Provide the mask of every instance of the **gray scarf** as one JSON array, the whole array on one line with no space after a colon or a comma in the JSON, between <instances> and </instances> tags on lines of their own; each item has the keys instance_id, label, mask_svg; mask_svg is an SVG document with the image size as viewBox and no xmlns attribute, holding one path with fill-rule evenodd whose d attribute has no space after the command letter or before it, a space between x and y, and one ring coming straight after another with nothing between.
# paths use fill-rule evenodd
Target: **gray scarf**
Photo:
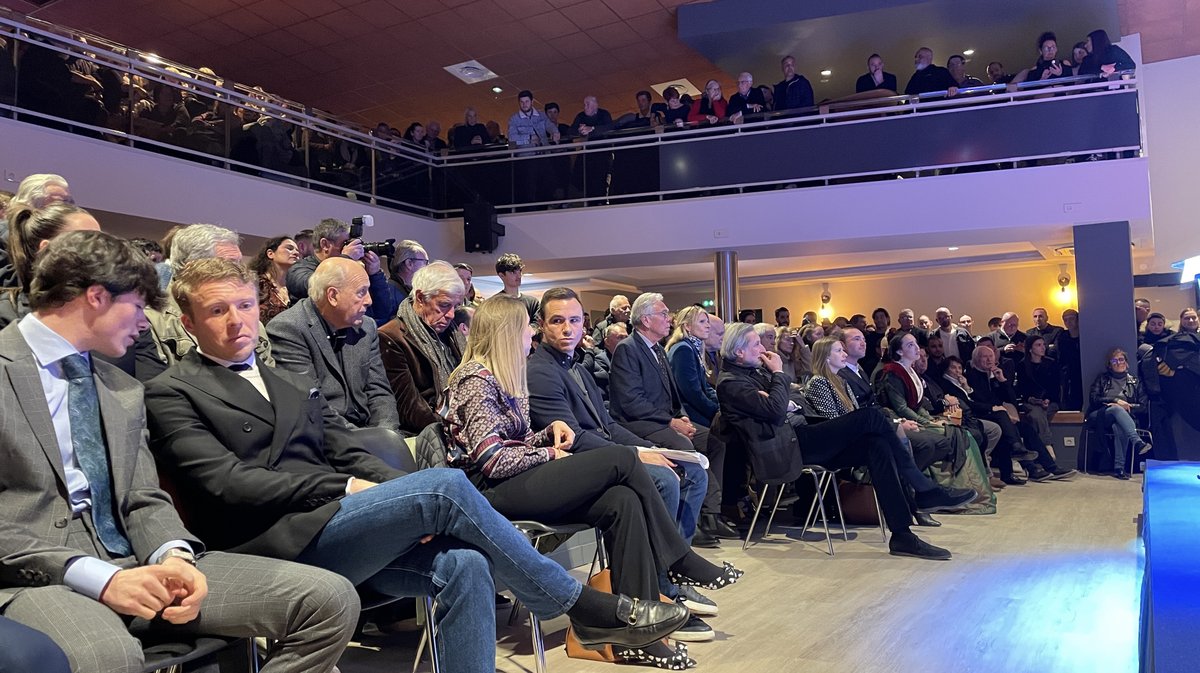
<instances>
[{"instance_id":1,"label":"gray scarf","mask_svg":"<svg viewBox=\"0 0 1200 673\"><path fill-rule=\"evenodd\" d=\"M447 381L450 374L460 363L465 346L465 337L458 329L458 321L452 321L446 328L449 345L425 323L415 311L412 294L401 302L397 312L397 318L402 321L407 328L406 339L432 363L436 380L439 403L444 397L448 385ZM435 411L439 405L434 405Z\"/></svg>"}]
</instances>

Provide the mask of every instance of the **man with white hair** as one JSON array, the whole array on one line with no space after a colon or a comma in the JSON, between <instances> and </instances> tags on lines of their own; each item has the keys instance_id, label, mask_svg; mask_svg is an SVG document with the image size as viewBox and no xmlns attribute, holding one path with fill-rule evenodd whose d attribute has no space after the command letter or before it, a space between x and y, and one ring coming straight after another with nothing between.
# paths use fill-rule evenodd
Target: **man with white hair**
<instances>
[{"instance_id":1,"label":"man with white hair","mask_svg":"<svg viewBox=\"0 0 1200 673\"><path fill-rule=\"evenodd\" d=\"M721 516L721 481L724 465L724 445L715 441L710 446L708 428L693 424L682 410L682 401L663 348L659 342L670 334L671 326L671 313L659 293L643 293L633 303L630 310L630 319L634 329L630 336L617 345L612 358L609 387L610 412L614 419L634 434L658 446L684 451L698 451L707 454L710 462L708 491L702 511L700 527L706 533L720 537L741 537Z\"/></svg>"},{"instance_id":2,"label":"man with white hair","mask_svg":"<svg viewBox=\"0 0 1200 673\"><path fill-rule=\"evenodd\" d=\"M137 379L146 382L180 360L186 353L196 347L196 339L184 328L179 307L169 295L162 310L147 308L146 313L151 329L143 333L134 347L136 351L135 371ZM180 229L172 239L170 263L173 272L178 272L189 262L200 259L221 258L241 262L240 235L228 229L214 224L191 224ZM255 351L259 361L268 366L275 366L270 342L263 336L266 330L260 330Z\"/></svg>"},{"instance_id":3,"label":"man with white hair","mask_svg":"<svg viewBox=\"0 0 1200 673\"><path fill-rule=\"evenodd\" d=\"M56 202L75 203L69 192L68 183L61 176L54 174L31 174L21 181L16 192L6 206L0 209L4 213L12 213L26 206L34 210L39 210ZM7 214L0 218L0 287L16 287L21 286L16 276L16 271L10 261L7 248L9 237Z\"/></svg>"},{"instance_id":4,"label":"man with white hair","mask_svg":"<svg viewBox=\"0 0 1200 673\"><path fill-rule=\"evenodd\" d=\"M745 115L759 113L766 109L765 99L762 90L754 86L754 82L752 74L748 72L743 72L738 75L737 84L737 92L730 98L726 111L730 120L736 123L740 123Z\"/></svg>"},{"instance_id":5,"label":"man with white hair","mask_svg":"<svg viewBox=\"0 0 1200 673\"><path fill-rule=\"evenodd\" d=\"M1001 324L999 328L994 331L989 335L992 339L998 353L1008 353L1016 349L1012 344L1012 338L1019 330L1019 316L1014 312L1005 312L1001 317Z\"/></svg>"},{"instance_id":6,"label":"man with white hair","mask_svg":"<svg viewBox=\"0 0 1200 673\"><path fill-rule=\"evenodd\" d=\"M623 324L627 335L633 331L629 323L630 301L626 295L616 294L611 299L604 319L597 323L592 333L593 341L598 344L606 338L606 329L613 324Z\"/></svg>"},{"instance_id":7,"label":"man with white hair","mask_svg":"<svg viewBox=\"0 0 1200 673\"><path fill-rule=\"evenodd\" d=\"M306 377L319 388L331 409L350 428L381 428L391 431L399 431L399 420L395 402L379 353L379 344L375 321L367 313L371 303L368 274L361 264L351 259L331 257L321 263L309 279L309 295L274 318L267 327L278 366Z\"/></svg>"},{"instance_id":8,"label":"man with white hair","mask_svg":"<svg viewBox=\"0 0 1200 673\"><path fill-rule=\"evenodd\" d=\"M457 271L444 261L435 261L414 273L412 292L401 302L395 318L379 328L379 348L402 431L416 435L429 424L441 421L438 411L444 402L448 376L459 365L466 343L463 318L456 313L465 294L465 287Z\"/></svg>"}]
</instances>

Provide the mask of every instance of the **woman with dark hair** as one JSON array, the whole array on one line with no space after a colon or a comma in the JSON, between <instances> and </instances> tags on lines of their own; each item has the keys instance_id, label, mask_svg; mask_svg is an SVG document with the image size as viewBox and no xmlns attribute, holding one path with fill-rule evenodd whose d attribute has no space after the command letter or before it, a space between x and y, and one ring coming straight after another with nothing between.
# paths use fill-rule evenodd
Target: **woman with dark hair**
<instances>
[{"instance_id":1,"label":"woman with dark hair","mask_svg":"<svg viewBox=\"0 0 1200 673\"><path fill-rule=\"evenodd\" d=\"M1118 46L1112 44L1105 30L1099 29L1089 33L1084 44L1088 55L1084 60L1079 74L1109 76L1115 73L1135 69L1136 65L1128 53Z\"/></svg>"},{"instance_id":2,"label":"woman with dark hair","mask_svg":"<svg viewBox=\"0 0 1200 673\"><path fill-rule=\"evenodd\" d=\"M463 455L457 462L497 511L511 519L532 519L551 524L584 523L602 528L606 532L614 591L646 601L659 599L659 573L667 573L675 584L717 589L736 582L743 573L726 562L719 568L693 552L681 536L648 471L629 447L612 445L572 454L574 431L561 419L536 432L530 425L526 362L533 335L524 303L501 294L482 302L474 316L461 364L450 374L447 422L452 443ZM643 648L613 649L620 658L679 671L694 664L682 644L674 648L657 641Z\"/></svg>"},{"instance_id":3,"label":"woman with dark hair","mask_svg":"<svg viewBox=\"0 0 1200 673\"><path fill-rule=\"evenodd\" d=\"M1083 62L1087 55L1086 42L1078 42L1072 47L1071 58L1069 62L1064 61L1064 65L1069 66L1068 76L1077 76L1081 73Z\"/></svg>"},{"instance_id":4,"label":"woman with dark hair","mask_svg":"<svg viewBox=\"0 0 1200 673\"><path fill-rule=\"evenodd\" d=\"M259 292L260 318L263 325L288 308L290 301L285 281L287 271L300 259L299 248L290 236L278 236L268 240L251 261L249 267L257 275Z\"/></svg>"},{"instance_id":5,"label":"woman with dark hair","mask_svg":"<svg viewBox=\"0 0 1200 673\"><path fill-rule=\"evenodd\" d=\"M1050 450L1054 443L1054 439L1050 429L1050 422L1060 408L1061 374L1058 362L1046 355L1047 347L1044 337L1031 335L1026 342L1026 354L1019 366L1015 390L1022 405L1022 420L1029 430L1025 437L1028 445L1035 435L1038 443Z\"/></svg>"},{"instance_id":6,"label":"woman with dark hair","mask_svg":"<svg viewBox=\"0 0 1200 673\"><path fill-rule=\"evenodd\" d=\"M1057 41L1056 35L1052 32L1046 31L1039 36L1037 44L1038 57L1034 65L1030 70L1025 81L1039 81L1056 78L1063 77L1065 72L1063 62L1058 58Z\"/></svg>"},{"instance_id":7,"label":"woman with dark hair","mask_svg":"<svg viewBox=\"0 0 1200 673\"><path fill-rule=\"evenodd\" d=\"M407 141L424 149L426 148L426 132L424 126L418 122L413 122L405 131L403 135L403 140Z\"/></svg>"},{"instance_id":8,"label":"woman with dark hair","mask_svg":"<svg viewBox=\"0 0 1200 673\"><path fill-rule=\"evenodd\" d=\"M1147 412L1147 397L1138 378L1130 374L1127 355L1121 348L1113 348L1106 354L1106 371L1100 374L1091 385L1087 421L1105 433L1111 432L1113 436L1113 477L1124 480L1129 478L1125 463L1126 455L1133 451L1140 454L1149 452L1153 448L1138 435L1135 416L1141 416Z\"/></svg>"}]
</instances>

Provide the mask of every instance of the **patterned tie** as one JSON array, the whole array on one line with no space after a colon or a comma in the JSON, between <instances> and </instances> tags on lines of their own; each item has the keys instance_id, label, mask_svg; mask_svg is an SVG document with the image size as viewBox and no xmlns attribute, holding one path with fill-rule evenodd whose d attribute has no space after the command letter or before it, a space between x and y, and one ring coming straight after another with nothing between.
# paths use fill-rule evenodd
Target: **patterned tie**
<instances>
[{"instance_id":1,"label":"patterned tie","mask_svg":"<svg viewBox=\"0 0 1200 673\"><path fill-rule=\"evenodd\" d=\"M90 365L81 354L72 354L61 360L62 369L69 381L68 402L72 443L77 461L88 482L91 499L91 513L98 538L105 548L117 558L132 555L131 544L118 527L113 511L112 487L110 469L101 427L98 398Z\"/></svg>"}]
</instances>

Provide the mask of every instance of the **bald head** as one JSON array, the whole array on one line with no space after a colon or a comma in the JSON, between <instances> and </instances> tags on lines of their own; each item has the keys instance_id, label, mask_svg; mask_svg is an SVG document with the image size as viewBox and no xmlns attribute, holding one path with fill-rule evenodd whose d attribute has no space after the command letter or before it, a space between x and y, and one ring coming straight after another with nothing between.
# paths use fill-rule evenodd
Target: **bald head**
<instances>
[{"instance_id":1,"label":"bald head","mask_svg":"<svg viewBox=\"0 0 1200 673\"><path fill-rule=\"evenodd\" d=\"M309 295L321 315L333 329L338 330L361 325L367 309L372 302L369 292L369 276L361 263L342 257L330 257L320 263L309 280L308 287Z\"/></svg>"}]
</instances>

